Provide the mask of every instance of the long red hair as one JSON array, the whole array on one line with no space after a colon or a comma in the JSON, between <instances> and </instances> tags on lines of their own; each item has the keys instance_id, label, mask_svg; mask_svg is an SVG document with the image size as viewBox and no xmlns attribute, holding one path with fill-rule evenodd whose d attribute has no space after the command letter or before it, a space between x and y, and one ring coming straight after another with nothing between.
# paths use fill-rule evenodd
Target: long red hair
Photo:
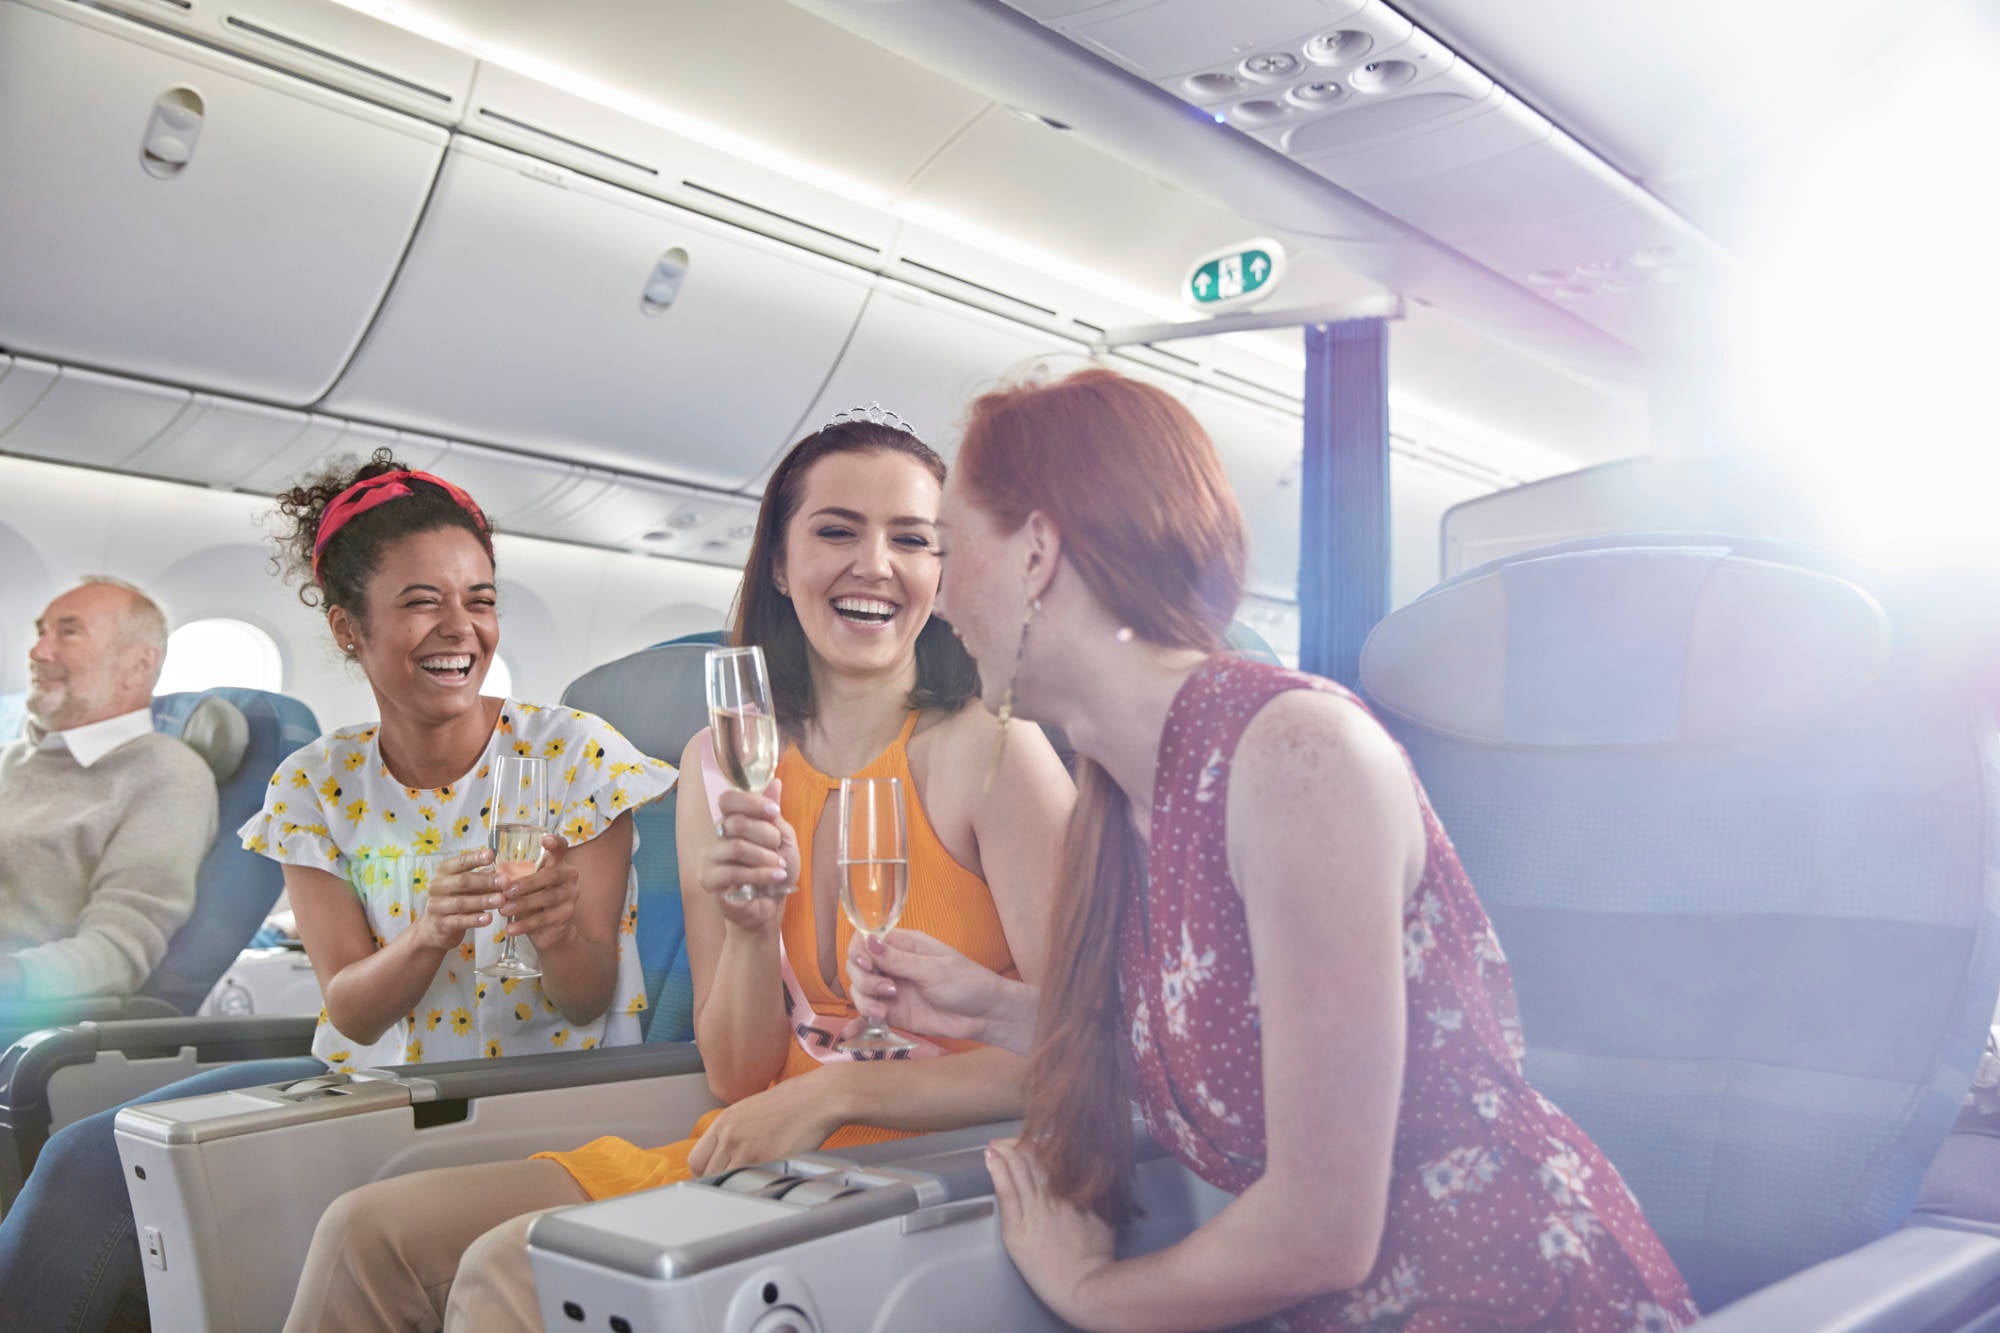
<instances>
[{"instance_id":1,"label":"long red hair","mask_svg":"<svg viewBox=\"0 0 2000 1333\"><path fill-rule=\"evenodd\" d=\"M1192 414L1167 392L1103 369L1089 369L1052 383L1002 389L975 400L955 467L972 501L1011 533L1039 510L1060 532L1062 552L1093 595L1140 639L1170 647L1219 652L1242 593L1246 556L1243 518L1214 446ZM1129 1099L1116 973L1116 937L1133 855L1126 796L1097 764L1079 757L1077 803L1067 836L1040 1017L1027 1082L1025 1134L1045 1165L1053 1192L1114 1222L1129 1213L1132 1154Z\"/></svg>"}]
</instances>

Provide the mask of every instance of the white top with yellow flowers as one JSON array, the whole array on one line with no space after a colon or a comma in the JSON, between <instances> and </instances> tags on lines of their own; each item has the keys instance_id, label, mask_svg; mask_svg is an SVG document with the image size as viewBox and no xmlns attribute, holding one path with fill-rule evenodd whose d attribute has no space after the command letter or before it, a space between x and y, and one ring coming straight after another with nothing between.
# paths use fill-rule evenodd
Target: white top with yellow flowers
<instances>
[{"instance_id":1,"label":"white top with yellow flowers","mask_svg":"<svg viewBox=\"0 0 2000 1333\"><path fill-rule=\"evenodd\" d=\"M446 857L487 845L491 762L496 753L535 755L547 759L549 823L573 847L596 837L623 812L658 800L677 778L672 766L640 753L604 720L583 711L505 700L493 736L472 770L456 783L437 789L406 788L392 776L380 756L374 725L341 729L297 750L274 773L263 809L239 830L245 848L280 862L325 870L346 879L359 896L378 949L407 929L424 911L429 879ZM543 993L539 980L493 980L474 971L499 952L505 921L467 935L456 953L447 955L417 1008L372 1045L348 1040L320 1013L312 1052L336 1070L637 1043L647 998L635 941L637 874L628 871L613 1004L606 1016L586 1025L569 1025ZM532 958L532 946L523 938L516 947Z\"/></svg>"}]
</instances>

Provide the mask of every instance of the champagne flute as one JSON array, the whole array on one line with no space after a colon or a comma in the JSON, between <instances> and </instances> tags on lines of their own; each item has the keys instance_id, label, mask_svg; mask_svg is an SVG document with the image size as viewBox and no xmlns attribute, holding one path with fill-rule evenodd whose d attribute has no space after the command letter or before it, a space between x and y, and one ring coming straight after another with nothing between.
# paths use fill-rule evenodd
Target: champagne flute
<instances>
[{"instance_id":1,"label":"champagne flute","mask_svg":"<svg viewBox=\"0 0 2000 1333\"><path fill-rule=\"evenodd\" d=\"M892 778L842 780L839 797L838 856L841 904L854 929L878 941L896 925L905 907L908 891L907 842L900 780ZM914 1043L897 1034L879 1020L871 1020L853 1037L839 1042L836 1049L849 1054L883 1057L914 1048Z\"/></svg>"},{"instance_id":2,"label":"champagne flute","mask_svg":"<svg viewBox=\"0 0 2000 1333\"><path fill-rule=\"evenodd\" d=\"M719 769L726 782L738 792L761 795L772 781L780 755L779 733L762 648L752 646L711 649L706 655L706 688L711 721L711 741ZM780 897L796 888L741 883L723 891L725 900L743 904L760 895ZM716 835L724 836L719 821Z\"/></svg>"},{"instance_id":3,"label":"champagne flute","mask_svg":"<svg viewBox=\"0 0 2000 1333\"><path fill-rule=\"evenodd\" d=\"M547 819L545 762L539 757L507 755L494 759L491 811L495 870L510 884L531 875L539 865L544 851L542 844ZM517 956L518 936L508 935L497 958L474 970L483 977L528 979L543 975L538 966Z\"/></svg>"}]
</instances>

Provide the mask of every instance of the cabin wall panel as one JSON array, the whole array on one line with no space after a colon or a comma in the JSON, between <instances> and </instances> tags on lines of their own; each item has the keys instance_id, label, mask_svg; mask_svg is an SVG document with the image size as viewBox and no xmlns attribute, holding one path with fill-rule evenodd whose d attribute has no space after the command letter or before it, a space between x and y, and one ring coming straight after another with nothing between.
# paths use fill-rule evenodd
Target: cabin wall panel
<instances>
[{"instance_id":1,"label":"cabin wall panel","mask_svg":"<svg viewBox=\"0 0 2000 1333\"><path fill-rule=\"evenodd\" d=\"M336 652L321 613L299 603L295 589L270 571L267 519L274 507L268 498L0 456L0 692L25 689L29 626L50 598L85 574L102 573L130 580L162 600L172 626L215 615L245 620L272 635L285 666L285 692L307 703L327 728L372 720L378 711L363 675ZM689 562L580 547L504 534L495 540L503 602L499 651L514 671L518 696L554 702L568 682L592 667L663 638L721 626L738 580L738 572Z\"/></svg>"}]
</instances>

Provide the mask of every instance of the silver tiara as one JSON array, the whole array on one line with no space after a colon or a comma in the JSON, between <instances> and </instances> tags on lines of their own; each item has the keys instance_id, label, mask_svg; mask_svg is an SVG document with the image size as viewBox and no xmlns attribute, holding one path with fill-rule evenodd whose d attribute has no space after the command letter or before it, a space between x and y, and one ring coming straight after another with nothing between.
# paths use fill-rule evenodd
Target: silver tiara
<instances>
[{"instance_id":1,"label":"silver tiara","mask_svg":"<svg viewBox=\"0 0 2000 1333\"><path fill-rule=\"evenodd\" d=\"M871 402L864 407L851 408L837 413L820 429L826 429L836 425L862 422L889 427L915 435L913 427L897 414L884 408L877 402Z\"/></svg>"}]
</instances>

